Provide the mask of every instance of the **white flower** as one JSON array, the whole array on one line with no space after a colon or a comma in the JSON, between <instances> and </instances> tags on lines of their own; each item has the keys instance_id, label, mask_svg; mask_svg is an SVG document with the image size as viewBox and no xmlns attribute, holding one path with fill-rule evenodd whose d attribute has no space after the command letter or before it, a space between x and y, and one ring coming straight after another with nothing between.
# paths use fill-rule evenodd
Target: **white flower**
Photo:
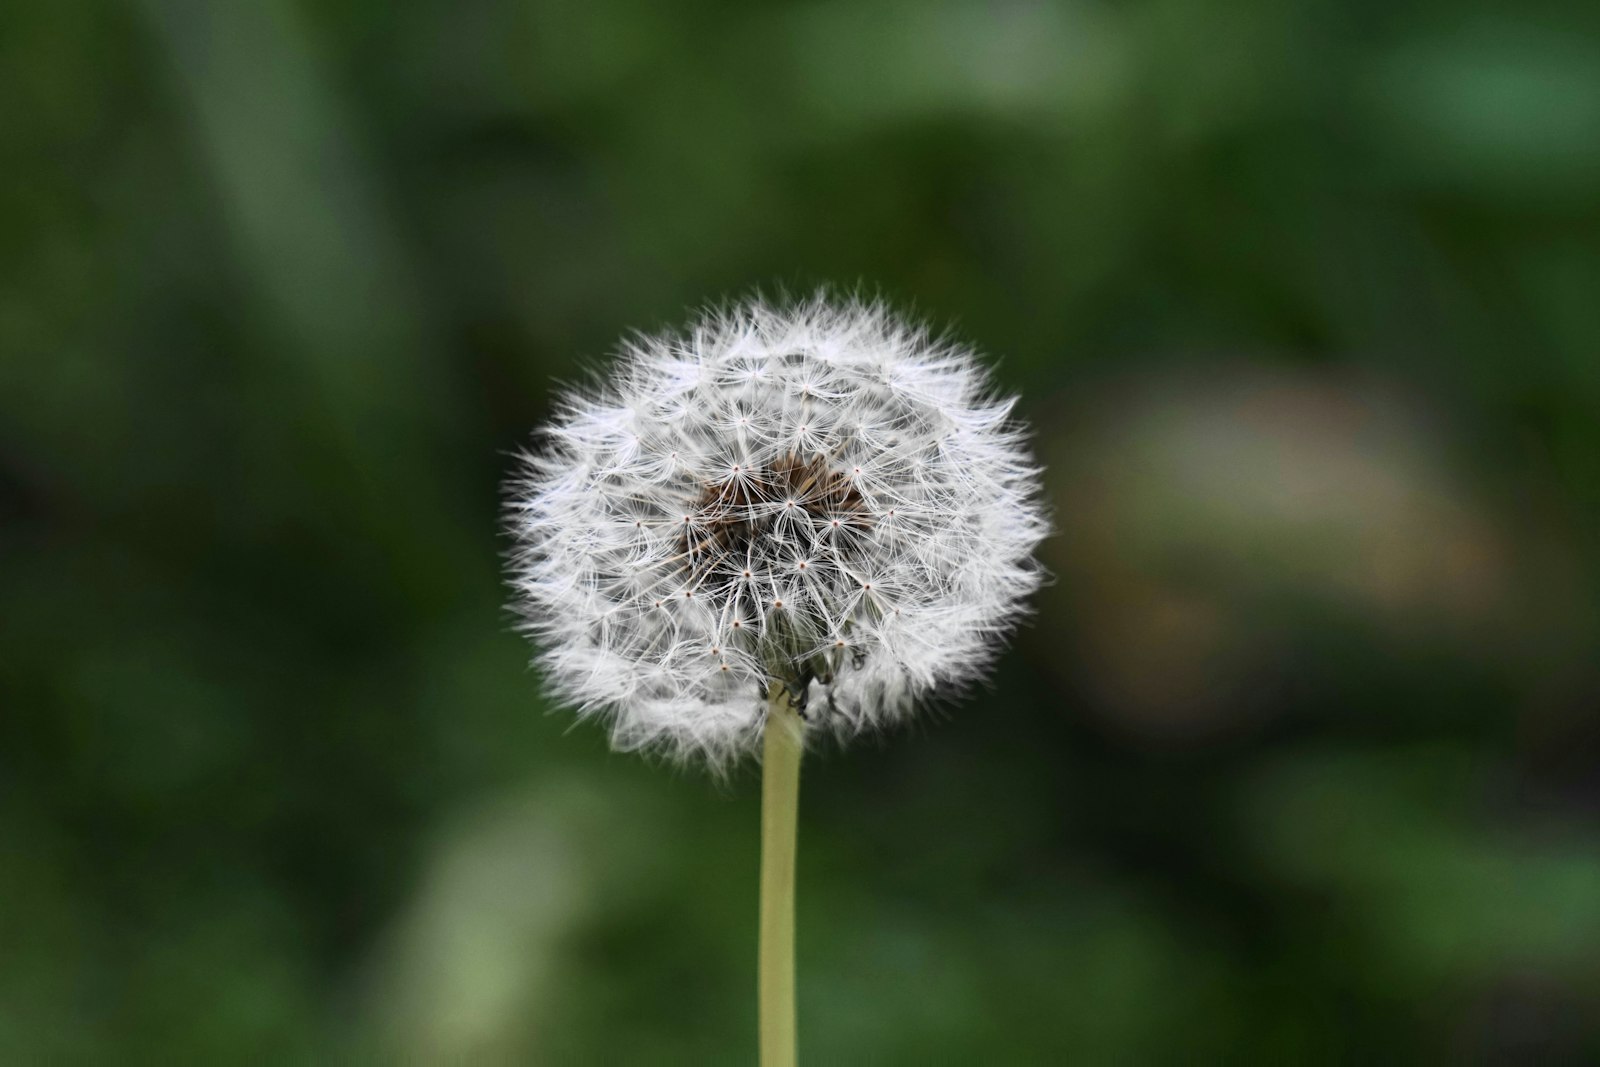
<instances>
[{"instance_id":1,"label":"white flower","mask_svg":"<svg viewBox=\"0 0 1600 1067\"><path fill-rule=\"evenodd\" d=\"M786 308L753 301L701 314L682 335L631 339L604 385L566 395L538 450L524 455L510 508L516 607L554 693L609 724L618 749L650 748L719 765L757 748L772 681L786 685L812 728L843 737L905 717L919 696L973 679L988 663L1041 578L1031 552L1048 528L1023 430L1010 416L1014 400L997 398L971 353L873 304L819 298Z\"/></svg>"}]
</instances>

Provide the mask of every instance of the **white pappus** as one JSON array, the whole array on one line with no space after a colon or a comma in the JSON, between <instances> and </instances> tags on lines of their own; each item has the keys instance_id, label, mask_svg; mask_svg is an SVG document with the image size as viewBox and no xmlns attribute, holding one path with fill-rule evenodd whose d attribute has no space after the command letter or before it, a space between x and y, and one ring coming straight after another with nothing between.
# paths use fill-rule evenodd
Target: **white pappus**
<instances>
[{"instance_id":1,"label":"white pappus","mask_svg":"<svg viewBox=\"0 0 1600 1067\"><path fill-rule=\"evenodd\" d=\"M680 335L638 336L626 342L606 381L567 394L534 448L520 457L509 506L515 608L554 695L607 722L618 749L648 749L717 766L758 749L771 684L784 685L811 727L844 738L907 716L919 696L972 679L986 667L1042 576L1031 554L1048 527L1026 435L969 351L893 314L882 303L818 298L784 306L753 300L703 312Z\"/></svg>"}]
</instances>

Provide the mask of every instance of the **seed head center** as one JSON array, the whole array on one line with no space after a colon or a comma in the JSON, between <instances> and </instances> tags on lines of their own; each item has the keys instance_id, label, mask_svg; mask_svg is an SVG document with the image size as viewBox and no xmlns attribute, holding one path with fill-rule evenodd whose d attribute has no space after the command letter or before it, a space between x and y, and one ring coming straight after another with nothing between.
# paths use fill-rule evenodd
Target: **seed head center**
<instances>
[{"instance_id":1,"label":"seed head center","mask_svg":"<svg viewBox=\"0 0 1600 1067\"><path fill-rule=\"evenodd\" d=\"M747 561L772 558L783 544L805 550L816 533L794 528L802 523L833 535L844 529L867 527L869 518L866 502L850 475L833 470L822 455L806 459L791 454L765 467L744 467L737 477L706 485L688 511L681 540L681 552L694 584L751 576Z\"/></svg>"}]
</instances>

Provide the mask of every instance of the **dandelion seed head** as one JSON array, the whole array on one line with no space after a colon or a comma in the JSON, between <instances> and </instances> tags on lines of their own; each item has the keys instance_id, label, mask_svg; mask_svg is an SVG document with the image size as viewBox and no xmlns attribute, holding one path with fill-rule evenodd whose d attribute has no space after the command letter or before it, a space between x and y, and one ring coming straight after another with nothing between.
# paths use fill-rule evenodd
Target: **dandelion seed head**
<instances>
[{"instance_id":1,"label":"dandelion seed head","mask_svg":"<svg viewBox=\"0 0 1600 1067\"><path fill-rule=\"evenodd\" d=\"M881 304L819 298L781 307L755 300L704 312L681 333L632 338L603 383L567 394L538 445L521 457L508 511L515 546L510 569L517 613L555 696L609 725L614 745L723 765L757 748L771 683L780 683L803 704L811 728L845 738L907 717L919 699L975 678L987 667L1041 579L1032 551L1048 528L1025 432L969 351L895 315Z\"/></svg>"}]
</instances>

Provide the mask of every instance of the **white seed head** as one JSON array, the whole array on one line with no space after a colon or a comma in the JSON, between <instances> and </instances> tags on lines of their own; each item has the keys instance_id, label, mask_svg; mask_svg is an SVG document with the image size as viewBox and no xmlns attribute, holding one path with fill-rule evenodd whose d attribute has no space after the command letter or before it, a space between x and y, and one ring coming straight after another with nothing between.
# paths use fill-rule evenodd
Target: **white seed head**
<instances>
[{"instance_id":1,"label":"white seed head","mask_svg":"<svg viewBox=\"0 0 1600 1067\"><path fill-rule=\"evenodd\" d=\"M536 448L522 456L509 510L515 606L555 695L609 724L617 748L655 750L720 765L757 749L772 682L786 687L812 727L845 738L906 716L918 698L973 679L987 666L1041 578L1031 553L1047 529L1034 464L1009 399L996 397L972 354L875 304L818 298L786 307L752 301L702 313L682 334L634 338L625 345L607 381L566 395Z\"/></svg>"}]
</instances>

